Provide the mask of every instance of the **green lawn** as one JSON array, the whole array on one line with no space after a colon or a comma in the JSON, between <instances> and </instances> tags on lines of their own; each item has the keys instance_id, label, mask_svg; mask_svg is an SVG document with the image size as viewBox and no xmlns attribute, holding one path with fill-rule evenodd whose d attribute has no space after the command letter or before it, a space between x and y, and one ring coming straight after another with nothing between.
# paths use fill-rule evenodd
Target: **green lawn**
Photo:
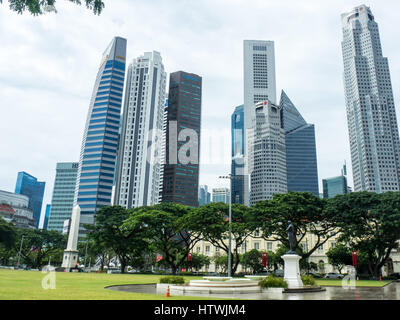
<instances>
[{"instance_id":1,"label":"green lawn","mask_svg":"<svg viewBox=\"0 0 400 320\"><path fill-rule=\"evenodd\" d=\"M59 272L55 273L56 277L56 290L50 289L46 290L42 288L42 279L47 275L37 271L26 271L8 270L0 269L0 300L161 300L165 299L174 300L181 300L204 299L204 298L182 296L166 298L161 295L156 295L135 293L121 292L105 289L104 287L112 285L135 284L157 283L161 276L157 275L106 274L88 273L69 273ZM184 277L188 280L196 278L194 277Z\"/></svg>"},{"instance_id":2,"label":"green lawn","mask_svg":"<svg viewBox=\"0 0 400 320\"><path fill-rule=\"evenodd\" d=\"M42 288L42 280L47 275L37 271L26 271L8 270L0 269L0 300L162 300L166 299L173 300L181 300L206 299L206 298L179 296L166 298L162 295L156 295L113 291L103 288L111 285L138 284L157 283L161 276L157 275L106 274L88 273L69 273L59 272L55 273L56 277L56 290L50 289L46 290ZM355 284L360 287L381 287L391 282L389 281L378 281L360 280ZM317 279L317 285L324 286L342 286L341 280ZM199 279L199 277L184 277L188 281L191 279Z\"/></svg>"},{"instance_id":3,"label":"green lawn","mask_svg":"<svg viewBox=\"0 0 400 320\"><path fill-rule=\"evenodd\" d=\"M382 287L391 282L392 281L384 281L364 280L358 280L360 281L356 281L356 286L359 287ZM342 286L342 280L330 279L316 279L316 281L317 285L322 286Z\"/></svg>"}]
</instances>

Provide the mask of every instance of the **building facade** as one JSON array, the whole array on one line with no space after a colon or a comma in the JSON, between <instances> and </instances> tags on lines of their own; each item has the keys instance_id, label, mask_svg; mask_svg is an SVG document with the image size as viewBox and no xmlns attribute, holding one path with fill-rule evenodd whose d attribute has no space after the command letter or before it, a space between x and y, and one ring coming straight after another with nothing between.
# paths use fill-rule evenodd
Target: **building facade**
<instances>
[{"instance_id":1,"label":"building facade","mask_svg":"<svg viewBox=\"0 0 400 320\"><path fill-rule=\"evenodd\" d=\"M304 119L295 106L283 90L280 102L282 117L282 124L285 131L286 162L287 174L287 187L288 191L299 192L310 192L319 198L318 172L315 133L315 128L313 124L308 124Z\"/></svg>"},{"instance_id":2,"label":"building facade","mask_svg":"<svg viewBox=\"0 0 400 320\"><path fill-rule=\"evenodd\" d=\"M125 94L124 108L120 143L118 167L116 176L115 195L114 203L127 208L157 204L159 199L161 179L163 124L166 83L166 75L160 53L153 51L145 54L133 60L128 69L127 84Z\"/></svg>"},{"instance_id":3,"label":"building facade","mask_svg":"<svg viewBox=\"0 0 400 320\"><path fill-rule=\"evenodd\" d=\"M0 190L0 216L5 220L14 224L17 228L26 229L36 229L36 221L34 218L33 211L29 208L29 204L30 200L28 196L22 195Z\"/></svg>"},{"instance_id":4,"label":"building facade","mask_svg":"<svg viewBox=\"0 0 400 320\"><path fill-rule=\"evenodd\" d=\"M161 195L162 202L172 202L184 204L193 207L198 207L199 170L200 148L201 114L202 84L202 78L195 74L178 71L170 75L166 132L166 148L165 163L163 169L163 185Z\"/></svg>"},{"instance_id":5,"label":"building facade","mask_svg":"<svg viewBox=\"0 0 400 320\"><path fill-rule=\"evenodd\" d=\"M212 202L216 203L217 202L221 202L227 204L231 203L230 202L230 189L228 188L213 188L212 191Z\"/></svg>"},{"instance_id":6,"label":"building facade","mask_svg":"<svg viewBox=\"0 0 400 320\"><path fill-rule=\"evenodd\" d=\"M367 191L380 193L388 191L399 191L400 166L399 151L400 146L398 128L388 62L387 58L383 57L378 25L369 7L362 5L354 8L351 12L342 14L343 37L342 46L344 66L344 74L345 94L354 184L354 191Z\"/></svg>"},{"instance_id":7,"label":"building facade","mask_svg":"<svg viewBox=\"0 0 400 320\"><path fill-rule=\"evenodd\" d=\"M274 41L250 40L244 40L244 47L244 124L245 136L244 140L245 160L245 171L243 197L244 204L249 205L250 201L249 156L245 153L253 146L248 146L249 135L252 134L248 132L252 127L255 114L255 104L261 101L268 100L275 104L277 103L276 94L275 58Z\"/></svg>"},{"instance_id":8,"label":"building facade","mask_svg":"<svg viewBox=\"0 0 400 320\"><path fill-rule=\"evenodd\" d=\"M64 221L71 218L74 201L75 190L79 165L79 162L65 162L56 164L56 173L52 197L49 221L47 229L62 232Z\"/></svg>"},{"instance_id":9,"label":"building facade","mask_svg":"<svg viewBox=\"0 0 400 320\"><path fill-rule=\"evenodd\" d=\"M16 186L15 189L15 193L27 196L29 198L29 202L28 206L33 212L33 217L37 223L35 225L37 229L39 227L43 198L45 187L45 182L38 182L37 178L25 172L19 172L17 178Z\"/></svg>"},{"instance_id":10,"label":"building facade","mask_svg":"<svg viewBox=\"0 0 400 320\"><path fill-rule=\"evenodd\" d=\"M112 191L116 161L121 108L125 74L126 48L127 43L126 39L115 37L104 52L96 79L90 104L84 132L79 164L75 194L74 203L80 206L81 210L81 224L92 224L94 221L94 216L98 209L111 204Z\"/></svg>"},{"instance_id":11,"label":"building facade","mask_svg":"<svg viewBox=\"0 0 400 320\"><path fill-rule=\"evenodd\" d=\"M51 204L47 204L46 207L44 219L42 229L47 230L48 230L48 224L50 216L51 206Z\"/></svg>"},{"instance_id":12,"label":"building facade","mask_svg":"<svg viewBox=\"0 0 400 320\"><path fill-rule=\"evenodd\" d=\"M285 137L285 132L281 124L281 107L274 104L267 100L266 101L257 103L255 106L256 115L253 123L253 131L249 137L249 143L252 147L249 151L250 187L250 204L253 205L262 200L267 200L272 198L274 194L283 193L287 192L286 156Z\"/></svg>"},{"instance_id":13,"label":"building facade","mask_svg":"<svg viewBox=\"0 0 400 320\"><path fill-rule=\"evenodd\" d=\"M341 195L345 194L350 193L352 192L350 187L348 186L347 179L347 169L346 164L344 164L341 175L340 176L324 179L322 180L323 186L323 198L332 198L336 196L337 195Z\"/></svg>"},{"instance_id":14,"label":"building facade","mask_svg":"<svg viewBox=\"0 0 400 320\"><path fill-rule=\"evenodd\" d=\"M244 186L247 176L244 175L244 165L245 147L244 138L245 134L244 125L244 105L236 107L234 112L231 118L231 128L232 150L232 155L231 174L233 178L231 183L232 195L232 203L237 203L244 204Z\"/></svg>"},{"instance_id":15,"label":"building facade","mask_svg":"<svg viewBox=\"0 0 400 320\"><path fill-rule=\"evenodd\" d=\"M199 206L202 206L211 203L211 194L212 193L208 192L208 186L206 185L201 185L199 188Z\"/></svg>"}]
</instances>

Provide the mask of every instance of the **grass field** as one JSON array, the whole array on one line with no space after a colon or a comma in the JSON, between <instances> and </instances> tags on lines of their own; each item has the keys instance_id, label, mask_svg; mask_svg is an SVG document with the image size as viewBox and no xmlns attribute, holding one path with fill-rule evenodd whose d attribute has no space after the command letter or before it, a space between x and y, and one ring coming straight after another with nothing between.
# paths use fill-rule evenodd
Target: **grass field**
<instances>
[{"instance_id":1,"label":"grass field","mask_svg":"<svg viewBox=\"0 0 400 320\"><path fill-rule=\"evenodd\" d=\"M160 295L120 292L104 289L104 287L112 285L158 283L160 276L158 275L107 274L87 273L55 273L56 277L56 290L50 289L46 290L42 288L42 280L47 275L37 271L28 271L4 270L0 269L0 300L162 300L166 299L173 300L181 300L204 299L204 298L182 296L166 298ZM364 287L380 287L390 282L387 281L374 281L362 280L357 282L357 286ZM317 284L321 286L341 286L341 280L335 280L317 279ZM188 281L191 279L200 279L197 277L184 277Z\"/></svg>"},{"instance_id":2,"label":"grass field","mask_svg":"<svg viewBox=\"0 0 400 320\"><path fill-rule=\"evenodd\" d=\"M359 280L361 281L356 281L356 286L359 287L382 287L391 282L392 281L384 281L364 280ZM342 280L330 279L316 279L316 281L317 285L322 286L341 286L342 284Z\"/></svg>"},{"instance_id":3,"label":"grass field","mask_svg":"<svg viewBox=\"0 0 400 320\"><path fill-rule=\"evenodd\" d=\"M42 279L47 275L37 271L0 270L0 300L164 300L162 299L178 300L205 299L183 296L166 298L160 295L120 292L104 289L104 287L112 285L158 283L160 276L158 275L105 274L89 273L67 273L59 272L55 273L56 277L56 290L50 289L46 290L42 288ZM187 280L196 279L193 277L185 277Z\"/></svg>"}]
</instances>

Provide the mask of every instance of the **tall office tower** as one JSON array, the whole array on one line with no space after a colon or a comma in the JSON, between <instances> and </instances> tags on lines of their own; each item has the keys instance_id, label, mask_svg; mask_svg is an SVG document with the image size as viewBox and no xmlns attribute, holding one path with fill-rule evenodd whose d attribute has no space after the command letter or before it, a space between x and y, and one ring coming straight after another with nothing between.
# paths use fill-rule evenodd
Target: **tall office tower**
<instances>
[{"instance_id":1,"label":"tall office tower","mask_svg":"<svg viewBox=\"0 0 400 320\"><path fill-rule=\"evenodd\" d=\"M253 126L253 131L249 137L249 143L253 146L249 151L250 187L251 187L250 198L250 205L255 205L258 201L271 199L274 194L283 193L287 192L286 160L285 133L282 127L281 120L281 107L274 104L267 100L267 101L257 103L255 107L256 113Z\"/></svg>"},{"instance_id":2,"label":"tall office tower","mask_svg":"<svg viewBox=\"0 0 400 320\"><path fill-rule=\"evenodd\" d=\"M245 156L244 145L245 147L244 138L245 133L244 126L244 105L236 107L234 112L231 118L231 123L232 155L231 174L234 178L231 183L232 193L232 203L237 203L244 204L244 185L245 181L247 181L244 170L245 165L244 162L244 154Z\"/></svg>"},{"instance_id":3,"label":"tall office tower","mask_svg":"<svg viewBox=\"0 0 400 320\"><path fill-rule=\"evenodd\" d=\"M119 156L114 203L127 208L157 204L159 200L160 175L161 161L161 149L166 83L166 75L160 53L154 51L144 53L144 55L137 58L131 63L128 69L128 75L125 96Z\"/></svg>"},{"instance_id":4,"label":"tall office tower","mask_svg":"<svg viewBox=\"0 0 400 320\"><path fill-rule=\"evenodd\" d=\"M211 195L209 191L208 193L208 186L206 185L201 185L199 188L199 206L202 206L211 203Z\"/></svg>"},{"instance_id":5,"label":"tall office tower","mask_svg":"<svg viewBox=\"0 0 400 320\"><path fill-rule=\"evenodd\" d=\"M346 194L351 192L351 188L347 185L347 180L346 165L345 163L342 170L342 174L339 176L321 180L323 183L323 198L332 198L336 196L337 195L341 195Z\"/></svg>"},{"instance_id":6,"label":"tall office tower","mask_svg":"<svg viewBox=\"0 0 400 320\"><path fill-rule=\"evenodd\" d=\"M244 147L245 153L245 170L243 200L244 204L249 205L250 198L249 181L249 166L248 168L249 158L247 152L253 146L248 146L248 130L251 130L253 123L253 119L255 116L255 104L261 101L268 100L275 104L277 103L276 98L275 54L273 41L249 40L244 40L244 117L245 143Z\"/></svg>"},{"instance_id":7,"label":"tall office tower","mask_svg":"<svg viewBox=\"0 0 400 320\"><path fill-rule=\"evenodd\" d=\"M51 205L49 204L46 205L45 215L43 223L43 228L41 229L48 230L48 225L50 214L51 209Z\"/></svg>"},{"instance_id":8,"label":"tall office tower","mask_svg":"<svg viewBox=\"0 0 400 320\"><path fill-rule=\"evenodd\" d=\"M388 62L387 58L383 57L378 27L370 8L362 4L348 13L342 14L343 34L342 51L343 49L345 95L346 101L354 184L354 191L368 191L380 193L388 191L399 191L399 179L400 175L399 150L400 146L398 129Z\"/></svg>"},{"instance_id":9,"label":"tall office tower","mask_svg":"<svg viewBox=\"0 0 400 320\"><path fill-rule=\"evenodd\" d=\"M172 202L184 204L193 207L198 207L199 170L200 148L201 110L202 88L202 78L195 74L178 71L170 75L167 122L166 131L166 150L163 177L163 185L161 197L163 202Z\"/></svg>"},{"instance_id":10,"label":"tall office tower","mask_svg":"<svg viewBox=\"0 0 400 320\"><path fill-rule=\"evenodd\" d=\"M221 202L227 204L231 203L230 202L230 189L228 188L213 188L212 191L212 202L216 203L217 202Z\"/></svg>"},{"instance_id":11,"label":"tall office tower","mask_svg":"<svg viewBox=\"0 0 400 320\"><path fill-rule=\"evenodd\" d=\"M282 116L282 124L285 131L286 158L287 178L287 185L288 191L301 192L310 192L319 197L318 173L315 134L315 128L313 124L308 124L301 115L295 106L283 90L280 103Z\"/></svg>"},{"instance_id":12,"label":"tall office tower","mask_svg":"<svg viewBox=\"0 0 400 320\"><path fill-rule=\"evenodd\" d=\"M47 229L62 232L64 221L71 218L74 201L75 187L76 185L79 163L77 162L56 163L56 173L52 197L50 215Z\"/></svg>"},{"instance_id":13,"label":"tall office tower","mask_svg":"<svg viewBox=\"0 0 400 320\"><path fill-rule=\"evenodd\" d=\"M43 198L45 187L45 182L40 182L33 176L25 172L18 172L17 180L15 189L15 193L18 194L24 195L29 197L29 201L28 208L33 211L33 217L36 222L36 228L40 227L39 226L40 218L42 206Z\"/></svg>"},{"instance_id":14,"label":"tall office tower","mask_svg":"<svg viewBox=\"0 0 400 320\"><path fill-rule=\"evenodd\" d=\"M83 139L76 184L74 203L80 206L81 210L81 216L80 220L81 224L90 224L94 222L94 215L100 207L110 205L117 151L121 107L125 73L126 47L127 43L126 39L115 37L104 52L96 79L90 104Z\"/></svg>"}]
</instances>

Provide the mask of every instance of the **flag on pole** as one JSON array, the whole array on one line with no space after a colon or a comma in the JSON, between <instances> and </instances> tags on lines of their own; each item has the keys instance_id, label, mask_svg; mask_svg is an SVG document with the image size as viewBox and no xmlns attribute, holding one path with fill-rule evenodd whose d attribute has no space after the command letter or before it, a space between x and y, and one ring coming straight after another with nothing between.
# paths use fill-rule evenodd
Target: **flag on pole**
<instances>
[{"instance_id":1,"label":"flag on pole","mask_svg":"<svg viewBox=\"0 0 400 320\"><path fill-rule=\"evenodd\" d=\"M267 254L268 253L264 252L262 254L262 263L265 268L267 265Z\"/></svg>"},{"instance_id":2,"label":"flag on pole","mask_svg":"<svg viewBox=\"0 0 400 320\"><path fill-rule=\"evenodd\" d=\"M189 262L192 261L192 254L190 251L188 254L188 260Z\"/></svg>"},{"instance_id":3,"label":"flag on pole","mask_svg":"<svg viewBox=\"0 0 400 320\"><path fill-rule=\"evenodd\" d=\"M353 266L355 269L357 266L357 251L353 250L352 254L352 258Z\"/></svg>"}]
</instances>

